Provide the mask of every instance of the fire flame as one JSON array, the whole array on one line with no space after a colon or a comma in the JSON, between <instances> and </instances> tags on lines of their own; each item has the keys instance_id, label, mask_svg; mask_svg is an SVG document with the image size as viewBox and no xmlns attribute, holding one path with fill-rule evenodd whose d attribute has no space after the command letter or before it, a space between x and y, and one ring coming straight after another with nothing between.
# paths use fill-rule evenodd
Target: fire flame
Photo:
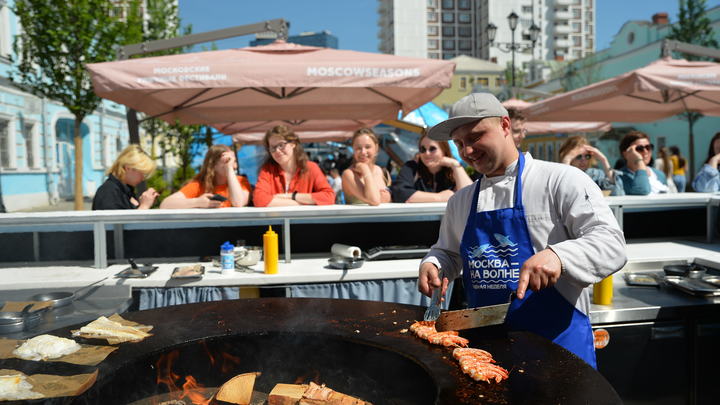
<instances>
[{"instance_id":1,"label":"fire flame","mask_svg":"<svg viewBox=\"0 0 720 405\"><path fill-rule=\"evenodd\" d=\"M170 398L180 400L187 397L194 405L208 405L211 400L204 395L203 385L198 383L194 377L190 375L184 377L185 382L182 384L182 388L178 387L178 382L183 378L172 370L172 365L180 354L176 349L166 354L161 355L156 363L157 375L157 384L165 384L168 389Z\"/></svg>"}]
</instances>

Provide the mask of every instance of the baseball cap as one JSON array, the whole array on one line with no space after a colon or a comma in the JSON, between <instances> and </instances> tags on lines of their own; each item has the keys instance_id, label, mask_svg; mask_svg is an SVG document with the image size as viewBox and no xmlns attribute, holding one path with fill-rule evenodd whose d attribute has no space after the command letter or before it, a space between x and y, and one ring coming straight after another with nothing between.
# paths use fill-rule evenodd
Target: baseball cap
<instances>
[{"instance_id":1,"label":"baseball cap","mask_svg":"<svg viewBox=\"0 0 720 405\"><path fill-rule=\"evenodd\" d=\"M508 116L508 112L494 95L487 93L471 93L453 104L450 110L448 119L434 126L430 129L428 134L429 138L438 141L443 141L451 139L451 134L457 127L489 117L499 117Z\"/></svg>"}]
</instances>

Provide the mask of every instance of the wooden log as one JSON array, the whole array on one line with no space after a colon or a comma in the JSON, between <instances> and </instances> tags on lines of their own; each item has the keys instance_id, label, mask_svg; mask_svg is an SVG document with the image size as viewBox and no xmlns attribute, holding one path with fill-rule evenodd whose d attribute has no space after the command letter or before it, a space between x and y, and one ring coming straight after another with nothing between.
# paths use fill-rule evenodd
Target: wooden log
<instances>
[{"instance_id":1,"label":"wooden log","mask_svg":"<svg viewBox=\"0 0 720 405\"><path fill-rule=\"evenodd\" d=\"M252 397L256 377L260 375L260 372L251 372L238 375L224 383L214 397L215 400L238 405L249 405Z\"/></svg>"},{"instance_id":2,"label":"wooden log","mask_svg":"<svg viewBox=\"0 0 720 405\"><path fill-rule=\"evenodd\" d=\"M268 405L297 405L299 401L303 396L309 385L301 384L276 384L270 393L268 399Z\"/></svg>"}]
</instances>

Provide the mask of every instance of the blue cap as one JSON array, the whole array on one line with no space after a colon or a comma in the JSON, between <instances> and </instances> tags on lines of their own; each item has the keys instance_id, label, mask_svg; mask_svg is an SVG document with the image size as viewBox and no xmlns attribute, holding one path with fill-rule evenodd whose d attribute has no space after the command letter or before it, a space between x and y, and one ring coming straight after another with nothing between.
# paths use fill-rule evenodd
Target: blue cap
<instances>
[{"instance_id":1,"label":"blue cap","mask_svg":"<svg viewBox=\"0 0 720 405\"><path fill-rule=\"evenodd\" d=\"M234 249L234 245L232 245L229 241L226 241L221 245L221 249L224 250L229 250Z\"/></svg>"}]
</instances>

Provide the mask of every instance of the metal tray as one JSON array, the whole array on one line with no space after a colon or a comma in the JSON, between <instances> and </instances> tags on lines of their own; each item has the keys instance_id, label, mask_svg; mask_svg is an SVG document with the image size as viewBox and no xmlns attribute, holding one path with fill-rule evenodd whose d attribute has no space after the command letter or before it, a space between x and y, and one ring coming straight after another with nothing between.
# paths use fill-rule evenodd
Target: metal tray
<instances>
[{"instance_id":1,"label":"metal tray","mask_svg":"<svg viewBox=\"0 0 720 405\"><path fill-rule=\"evenodd\" d=\"M117 278L146 278L152 273L157 270L158 266L140 266L136 269L131 268L133 267L129 267L114 275Z\"/></svg>"},{"instance_id":2,"label":"metal tray","mask_svg":"<svg viewBox=\"0 0 720 405\"><path fill-rule=\"evenodd\" d=\"M354 269L360 268L364 263L365 260L361 258L360 259L356 259L340 257L333 257L328 260L328 267L332 269L339 269L343 270Z\"/></svg>"},{"instance_id":3,"label":"metal tray","mask_svg":"<svg viewBox=\"0 0 720 405\"><path fill-rule=\"evenodd\" d=\"M656 276L651 273L644 272L642 273L625 273L624 276L627 285L636 286L651 286L655 287L659 286L659 282Z\"/></svg>"},{"instance_id":4,"label":"metal tray","mask_svg":"<svg viewBox=\"0 0 720 405\"><path fill-rule=\"evenodd\" d=\"M701 279L705 282L708 283L709 283L719 288L720 288L720 276L716 276L712 275L714 276L706 276Z\"/></svg>"},{"instance_id":5,"label":"metal tray","mask_svg":"<svg viewBox=\"0 0 720 405\"><path fill-rule=\"evenodd\" d=\"M179 267L174 268L170 278L175 279L201 279L203 276L205 271L205 267L200 265L192 265ZM185 271L189 269L195 268L196 266L199 267L198 271L190 274L181 274Z\"/></svg>"},{"instance_id":6,"label":"metal tray","mask_svg":"<svg viewBox=\"0 0 720 405\"><path fill-rule=\"evenodd\" d=\"M698 296L720 296L720 287L715 287L714 285L704 281L702 279L698 279L676 276L665 276L665 280L667 283L680 290L687 293Z\"/></svg>"}]
</instances>

